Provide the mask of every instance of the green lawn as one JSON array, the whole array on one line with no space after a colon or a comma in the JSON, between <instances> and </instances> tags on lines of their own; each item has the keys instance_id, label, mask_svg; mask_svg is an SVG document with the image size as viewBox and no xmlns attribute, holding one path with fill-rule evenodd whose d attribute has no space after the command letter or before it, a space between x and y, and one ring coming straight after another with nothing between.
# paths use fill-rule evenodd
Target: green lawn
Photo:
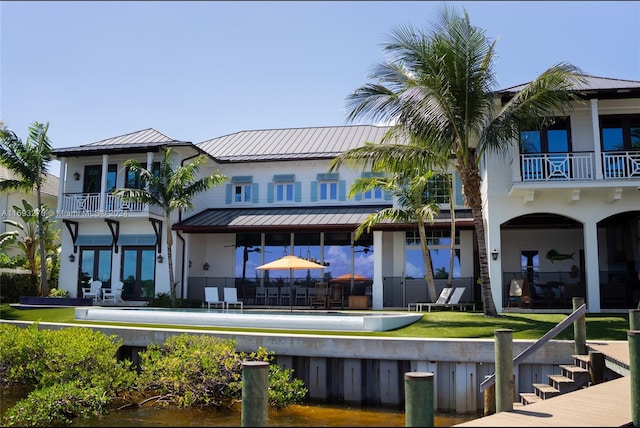
<instances>
[{"instance_id":1,"label":"green lawn","mask_svg":"<svg viewBox=\"0 0 640 428\"><path fill-rule=\"evenodd\" d=\"M423 314L422 319L410 325L393 331L381 332L358 332L292 331L301 334L317 334L400 337L447 338L493 338L495 329L513 329L513 339L538 339L566 317L566 314L503 314L497 318L484 317L482 312L436 311ZM587 340L626 340L629 327L628 312L618 314L586 314ZM20 310L5 304L0 306L0 319L11 320L65 323L72 323L90 325L101 324L96 322L75 321L75 308L55 308ZM188 327L192 329L232 331L266 331L257 329L249 329L206 327ZM573 340L573 327L569 326L554 339ZM152 327L173 328L179 329L185 326L153 324ZM146 324L113 323L134 326L151 326Z\"/></svg>"}]
</instances>

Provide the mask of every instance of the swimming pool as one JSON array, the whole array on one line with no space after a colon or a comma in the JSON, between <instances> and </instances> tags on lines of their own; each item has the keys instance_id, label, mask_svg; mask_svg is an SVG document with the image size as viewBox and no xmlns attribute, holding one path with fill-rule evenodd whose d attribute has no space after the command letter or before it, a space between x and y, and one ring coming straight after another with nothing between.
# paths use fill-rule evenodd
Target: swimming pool
<instances>
[{"instance_id":1,"label":"swimming pool","mask_svg":"<svg viewBox=\"0 0 640 428\"><path fill-rule=\"evenodd\" d=\"M110 322L123 322L153 324L170 324L198 326L306 330L353 331L373 332L391 330L409 325L422 317L422 313L414 314L399 312L361 312L333 311L324 312L310 311L271 311L244 309L240 310L153 308L138 308L76 307L75 312L75 320Z\"/></svg>"}]
</instances>

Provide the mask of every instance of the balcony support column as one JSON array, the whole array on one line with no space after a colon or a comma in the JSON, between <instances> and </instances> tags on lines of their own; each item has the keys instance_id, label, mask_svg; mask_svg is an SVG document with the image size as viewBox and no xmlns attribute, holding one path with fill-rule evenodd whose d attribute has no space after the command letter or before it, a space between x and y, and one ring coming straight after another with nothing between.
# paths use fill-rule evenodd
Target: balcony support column
<instances>
[{"instance_id":1,"label":"balcony support column","mask_svg":"<svg viewBox=\"0 0 640 428\"><path fill-rule=\"evenodd\" d=\"M56 206L57 211L56 216L62 211L63 202L65 190L66 178L66 158L60 158L60 176L58 193L57 208Z\"/></svg>"},{"instance_id":2,"label":"balcony support column","mask_svg":"<svg viewBox=\"0 0 640 428\"><path fill-rule=\"evenodd\" d=\"M99 211L103 213L105 211L106 197L107 176L108 170L108 155L103 153L102 158L101 183L100 192L99 207Z\"/></svg>"},{"instance_id":3,"label":"balcony support column","mask_svg":"<svg viewBox=\"0 0 640 428\"><path fill-rule=\"evenodd\" d=\"M590 99L591 110L592 128L594 147L594 152L595 180L603 180L602 155L601 150L600 127L599 122L598 99Z\"/></svg>"}]
</instances>

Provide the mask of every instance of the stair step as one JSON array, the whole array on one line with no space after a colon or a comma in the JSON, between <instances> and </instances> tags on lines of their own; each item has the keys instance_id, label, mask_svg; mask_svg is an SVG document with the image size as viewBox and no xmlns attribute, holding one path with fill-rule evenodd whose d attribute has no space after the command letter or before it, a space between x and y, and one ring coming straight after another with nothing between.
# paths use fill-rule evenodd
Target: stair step
<instances>
[{"instance_id":1,"label":"stair step","mask_svg":"<svg viewBox=\"0 0 640 428\"><path fill-rule=\"evenodd\" d=\"M536 391L536 395L543 399L547 399L555 396L560 395L560 391L552 386L548 384L533 383L533 386Z\"/></svg>"},{"instance_id":2,"label":"stair step","mask_svg":"<svg viewBox=\"0 0 640 428\"><path fill-rule=\"evenodd\" d=\"M576 382L572 379L562 375L547 375L550 381L550 385L556 389L562 394L572 391L578 388L581 385L576 385Z\"/></svg>"},{"instance_id":3,"label":"stair step","mask_svg":"<svg viewBox=\"0 0 640 428\"><path fill-rule=\"evenodd\" d=\"M571 379L580 385L587 385L591 379L590 375L589 370L584 368L578 367L574 365L560 365L561 370L563 375Z\"/></svg>"},{"instance_id":4,"label":"stair step","mask_svg":"<svg viewBox=\"0 0 640 428\"><path fill-rule=\"evenodd\" d=\"M576 354L572 355L573 360L574 358L575 365L582 368L587 369L589 368L589 355L579 354Z\"/></svg>"},{"instance_id":5,"label":"stair step","mask_svg":"<svg viewBox=\"0 0 640 428\"><path fill-rule=\"evenodd\" d=\"M542 398L537 395L535 394L537 393L520 393L521 401L523 405L531 404L542 400Z\"/></svg>"}]
</instances>

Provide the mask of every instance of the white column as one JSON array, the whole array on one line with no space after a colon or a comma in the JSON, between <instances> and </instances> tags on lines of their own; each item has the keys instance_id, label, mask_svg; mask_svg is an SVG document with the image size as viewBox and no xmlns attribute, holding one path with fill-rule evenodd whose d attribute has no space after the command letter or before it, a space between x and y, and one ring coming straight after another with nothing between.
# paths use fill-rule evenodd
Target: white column
<instances>
[{"instance_id":1,"label":"white column","mask_svg":"<svg viewBox=\"0 0 640 428\"><path fill-rule=\"evenodd\" d=\"M57 216L62 212L63 201L66 184L66 158L60 158L60 168L59 187L58 191L57 212Z\"/></svg>"},{"instance_id":2,"label":"white column","mask_svg":"<svg viewBox=\"0 0 640 428\"><path fill-rule=\"evenodd\" d=\"M146 164L147 162L146 168L148 171L152 171L153 163L153 152L147 152L147 159Z\"/></svg>"},{"instance_id":3,"label":"white column","mask_svg":"<svg viewBox=\"0 0 640 428\"><path fill-rule=\"evenodd\" d=\"M594 144L594 154L595 180L603 180L602 156L601 149L600 131L599 124L598 103L598 99L590 99L591 109L592 129Z\"/></svg>"},{"instance_id":4,"label":"white column","mask_svg":"<svg viewBox=\"0 0 640 428\"><path fill-rule=\"evenodd\" d=\"M588 311L592 313L596 313L600 312L600 281L599 268L598 245L597 224L593 221L589 222L585 222L583 229L584 236L585 260L586 300Z\"/></svg>"},{"instance_id":5,"label":"white column","mask_svg":"<svg viewBox=\"0 0 640 428\"><path fill-rule=\"evenodd\" d=\"M372 288L372 309L383 310L383 290L382 261L383 249L383 231L373 231L374 259L373 281Z\"/></svg>"},{"instance_id":6,"label":"white column","mask_svg":"<svg viewBox=\"0 0 640 428\"><path fill-rule=\"evenodd\" d=\"M106 193L108 165L108 155L103 153L102 160L101 182L100 193L100 204L99 208L100 212L105 212Z\"/></svg>"}]
</instances>

